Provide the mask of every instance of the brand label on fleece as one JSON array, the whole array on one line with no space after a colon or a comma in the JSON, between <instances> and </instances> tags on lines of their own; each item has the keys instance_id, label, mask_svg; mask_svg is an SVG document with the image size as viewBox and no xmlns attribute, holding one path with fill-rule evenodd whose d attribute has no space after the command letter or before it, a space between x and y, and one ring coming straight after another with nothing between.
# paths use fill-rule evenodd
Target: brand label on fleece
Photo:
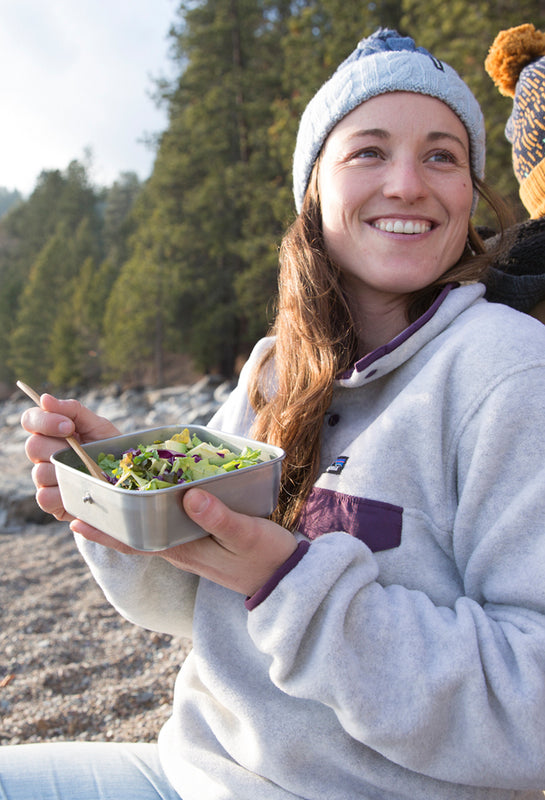
<instances>
[{"instance_id":1,"label":"brand label on fleece","mask_svg":"<svg viewBox=\"0 0 545 800\"><path fill-rule=\"evenodd\" d=\"M341 456L335 459L335 460L326 470L327 473L338 475L342 472L348 460L348 456Z\"/></svg>"}]
</instances>

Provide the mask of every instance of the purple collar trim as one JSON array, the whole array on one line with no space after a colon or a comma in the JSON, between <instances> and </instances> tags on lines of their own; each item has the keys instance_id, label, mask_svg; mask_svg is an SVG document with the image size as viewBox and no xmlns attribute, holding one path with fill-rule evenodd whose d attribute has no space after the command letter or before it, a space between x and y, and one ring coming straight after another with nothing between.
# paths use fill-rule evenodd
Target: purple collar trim
<instances>
[{"instance_id":1,"label":"purple collar trim","mask_svg":"<svg viewBox=\"0 0 545 800\"><path fill-rule=\"evenodd\" d=\"M361 372L379 359L395 350L414 334L424 326L434 315L452 289L458 286L458 283L449 283L443 289L435 300L425 313L420 316L417 320L386 344L374 350L355 363L354 367L338 376L338 380L345 380L350 378L354 371Z\"/></svg>"}]
</instances>

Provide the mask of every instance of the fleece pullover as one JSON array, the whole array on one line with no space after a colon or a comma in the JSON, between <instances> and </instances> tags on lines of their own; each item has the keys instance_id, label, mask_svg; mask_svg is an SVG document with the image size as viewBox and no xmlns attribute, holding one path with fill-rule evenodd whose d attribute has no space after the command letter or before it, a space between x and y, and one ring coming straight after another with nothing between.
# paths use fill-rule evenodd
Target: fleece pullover
<instances>
[{"instance_id":1,"label":"fleece pullover","mask_svg":"<svg viewBox=\"0 0 545 800\"><path fill-rule=\"evenodd\" d=\"M478 284L445 290L428 312L393 341L364 358L336 382L332 403L323 425L322 469L301 520L297 552L252 599L179 571L157 556L123 555L79 539L80 548L107 597L126 618L149 629L193 637L193 648L177 676L172 716L159 735L160 754L166 773L183 800L481 800L537 800L545 786L545 453L542 436L545 413L545 327L530 317L482 298L484 286ZM210 426L247 435L252 421L246 390L248 374L270 340L260 341L243 372L238 386ZM274 391L273 374L267 390Z\"/></svg>"}]
</instances>

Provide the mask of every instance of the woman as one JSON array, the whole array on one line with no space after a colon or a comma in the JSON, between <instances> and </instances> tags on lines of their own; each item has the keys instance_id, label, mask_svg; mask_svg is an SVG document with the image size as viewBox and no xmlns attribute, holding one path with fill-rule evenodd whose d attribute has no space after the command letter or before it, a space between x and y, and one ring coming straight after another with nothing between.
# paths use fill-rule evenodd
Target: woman
<instances>
[{"instance_id":1,"label":"woman","mask_svg":"<svg viewBox=\"0 0 545 800\"><path fill-rule=\"evenodd\" d=\"M502 31L496 36L485 61L485 67L501 94L513 99L513 107L505 128L505 135L511 145L513 171L518 182L520 197L530 218L513 226L507 231L500 251L496 255L487 280L487 299L496 302L504 302L545 322L545 138L542 133L545 128L545 33L535 29L533 24L527 23ZM497 244L495 236L489 244Z\"/></svg>"},{"instance_id":2,"label":"woman","mask_svg":"<svg viewBox=\"0 0 545 800\"><path fill-rule=\"evenodd\" d=\"M469 220L483 185L484 133L481 111L468 88L452 69L393 31L380 31L363 41L311 101L302 119L293 163L297 219L283 242L278 315L273 336L257 344L234 392L210 424L280 443L288 453L275 521L237 515L196 486L185 494L184 509L211 536L154 555L138 553L75 519L70 524L85 559L111 602L129 619L144 627L193 638L193 649L179 673L172 716L153 745L27 745L0 751L0 790L9 798L72 797L75 777L86 798L117 796L111 782L123 784L126 797L266 799L539 798L545 783L545 491L545 458L537 433L545 411L545 328L527 316L484 300L482 247ZM49 457L63 436L75 433L85 442L114 434L113 426L76 403L43 395L42 410L30 409L22 418L40 506L66 520ZM38 773L54 782L58 794L49 793Z\"/></svg>"}]
</instances>

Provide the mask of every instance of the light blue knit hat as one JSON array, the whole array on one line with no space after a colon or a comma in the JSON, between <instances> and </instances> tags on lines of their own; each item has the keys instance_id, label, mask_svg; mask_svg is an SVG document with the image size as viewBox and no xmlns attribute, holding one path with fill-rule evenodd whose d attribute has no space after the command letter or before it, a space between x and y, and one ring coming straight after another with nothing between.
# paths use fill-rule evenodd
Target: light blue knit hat
<instances>
[{"instance_id":1,"label":"light blue knit hat","mask_svg":"<svg viewBox=\"0 0 545 800\"><path fill-rule=\"evenodd\" d=\"M416 92L440 99L454 111L466 127L470 142L471 163L475 175L482 179L484 175L485 149L485 130L483 116L479 105L468 86L450 66L438 60L422 47L417 48L412 38L402 36L395 30L379 29L369 37L360 41L352 54L342 62L330 79L322 86L310 101L301 118L293 161L293 186L296 208L300 212L312 169L326 138L335 125L359 104L375 96L394 91ZM472 212L478 203L476 192Z\"/></svg>"}]
</instances>

